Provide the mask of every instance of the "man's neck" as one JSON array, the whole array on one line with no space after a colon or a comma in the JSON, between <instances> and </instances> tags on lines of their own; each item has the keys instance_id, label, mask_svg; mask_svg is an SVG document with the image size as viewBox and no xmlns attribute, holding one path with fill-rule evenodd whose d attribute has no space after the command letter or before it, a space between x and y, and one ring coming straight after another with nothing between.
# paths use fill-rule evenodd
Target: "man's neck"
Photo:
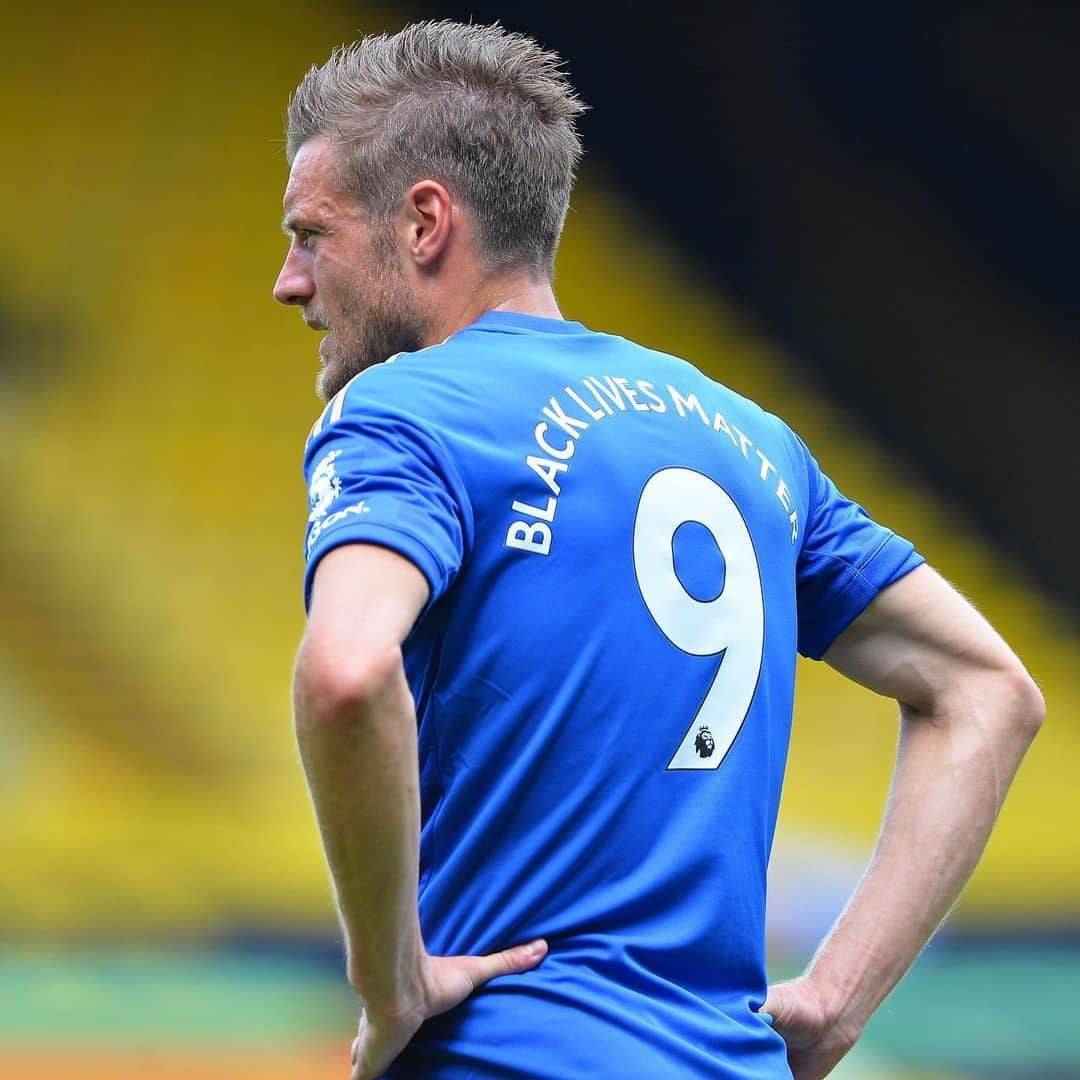
<instances>
[{"instance_id":1,"label":"man's neck","mask_svg":"<svg viewBox=\"0 0 1080 1080\"><path fill-rule=\"evenodd\" d=\"M424 342L425 346L437 344L475 321L487 311L507 311L560 320L562 316L550 282L547 278L537 279L529 275L511 276L504 275L497 278L483 280L466 296L449 305L443 315L435 319Z\"/></svg>"}]
</instances>

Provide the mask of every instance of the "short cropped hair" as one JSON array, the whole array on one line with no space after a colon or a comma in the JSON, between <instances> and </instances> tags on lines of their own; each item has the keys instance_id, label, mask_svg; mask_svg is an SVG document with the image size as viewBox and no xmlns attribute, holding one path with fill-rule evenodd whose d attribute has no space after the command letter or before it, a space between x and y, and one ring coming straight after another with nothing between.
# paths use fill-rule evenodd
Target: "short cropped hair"
<instances>
[{"instance_id":1,"label":"short cropped hair","mask_svg":"<svg viewBox=\"0 0 1080 1080\"><path fill-rule=\"evenodd\" d=\"M447 20L415 22L393 35L372 35L334 50L327 62L308 71L288 103L285 143L290 164L303 143L324 135L341 146L345 186L372 216L392 216L411 183L427 177L439 180L468 209L477 227L479 256L490 270L522 266L551 275L582 145L574 121L586 108L564 73L559 55L541 48L533 38L493 25L474 25Z\"/></svg>"}]
</instances>

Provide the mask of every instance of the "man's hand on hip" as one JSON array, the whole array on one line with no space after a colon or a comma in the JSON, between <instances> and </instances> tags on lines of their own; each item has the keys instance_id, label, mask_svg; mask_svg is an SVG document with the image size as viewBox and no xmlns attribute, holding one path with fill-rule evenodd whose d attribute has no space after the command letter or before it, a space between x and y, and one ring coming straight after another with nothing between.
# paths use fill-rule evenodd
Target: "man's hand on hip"
<instances>
[{"instance_id":1,"label":"man's hand on hip","mask_svg":"<svg viewBox=\"0 0 1080 1080\"><path fill-rule=\"evenodd\" d=\"M358 1033L352 1047L352 1080L374 1080L384 1072L404 1049L425 1020L448 1011L467 999L478 988L497 976L522 973L535 968L543 959L548 949L546 941L539 940L484 956L426 957L421 978L421 991L416 1000L386 1009L365 1007L361 1014Z\"/></svg>"},{"instance_id":2,"label":"man's hand on hip","mask_svg":"<svg viewBox=\"0 0 1080 1080\"><path fill-rule=\"evenodd\" d=\"M774 1028L786 1041L788 1052L788 1062L795 1080L820 1080L828 1075L854 1044L859 1032L849 1032L831 1018L820 991L810 978L804 977L770 986L766 1001L759 1012L772 1018Z\"/></svg>"}]
</instances>

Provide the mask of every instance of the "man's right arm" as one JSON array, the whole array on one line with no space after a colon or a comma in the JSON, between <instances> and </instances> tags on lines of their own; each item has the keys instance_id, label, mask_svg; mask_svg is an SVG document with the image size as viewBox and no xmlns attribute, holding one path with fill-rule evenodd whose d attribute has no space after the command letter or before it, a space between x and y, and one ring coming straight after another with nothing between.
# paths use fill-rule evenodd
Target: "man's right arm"
<instances>
[{"instance_id":1,"label":"man's right arm","mask_svg":"<svg viewBox=\"0 0 1080 1080\"><path fill-rule=\"evenodd\" d=\"M900 703L901 729L897 760L881 831L871 861L856 891L801 978L772 987L761 1011L770 1015L787 1042L794 1080L816 1080L827 1075L858 1037L870 1016L907 970L950 909L976 865L1021 758L1041 725L1045 709L1039 690L1018 659L988 623L932 569L922 565L879 593L862 615L833 642L824 659L846 676Z\"/></svg>"}]
</instances>

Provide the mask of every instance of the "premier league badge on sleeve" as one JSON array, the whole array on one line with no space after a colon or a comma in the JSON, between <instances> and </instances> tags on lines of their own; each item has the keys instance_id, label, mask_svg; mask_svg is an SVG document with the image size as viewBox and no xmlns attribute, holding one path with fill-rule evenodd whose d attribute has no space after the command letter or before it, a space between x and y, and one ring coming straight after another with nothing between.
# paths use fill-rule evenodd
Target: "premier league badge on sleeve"
<instances>
[{"instance_id":1,"label":"premier league badge on sleeve","mask_svg":"<svg viewBox=\"0 0 1080 1080\"><path fill-rule=\"evenodd\" d=\"M335 462L340 455L341 450L332 450L318 462L313 472L309 490L310 512L308 522L316 522L323 518L341 491L341 479L336 475Z\"/></svg>"},{"instance_id":2,"label":"premier league badge on sleeve","mask_svg":"<svg viewBox=\"0 0 1080 1080\"><path fill-rule=\"evenodd\" d=\"M343 487L341 478L337 475L335 463L340 454L341 450L331 450L319 461L313 471L309 489L310 511L308 521L309 525L306 543L306 551L309 558L316 543L325 532L358 515L366 514L371 510L366 499L361 498L351 505L346 506L331 513L331 509L342 493Z\"/></svg>"}]
</instances>

